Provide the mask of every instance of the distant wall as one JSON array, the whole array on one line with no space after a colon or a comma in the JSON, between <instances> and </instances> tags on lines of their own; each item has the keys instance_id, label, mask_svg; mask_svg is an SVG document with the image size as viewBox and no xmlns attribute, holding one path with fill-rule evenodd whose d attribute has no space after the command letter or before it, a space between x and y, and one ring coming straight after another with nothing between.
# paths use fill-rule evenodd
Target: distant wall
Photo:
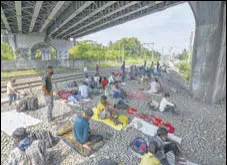
<instances>
[{"instance_id":1,"label":"distant wall","mask_svg":"<svg viewBox=\"0 0 227 165\"><path fill-rule=\"evenodd\" d=\"M50 65L54 67L72 67L76 68L81 69L83 68L84 64L87 65L94 65L98 62L97 61L93 61L77 60L19 60L7 61L1 60L1 71L9 71L27 69L35 69L44 68Z\"/></svg>"}]
</instances>

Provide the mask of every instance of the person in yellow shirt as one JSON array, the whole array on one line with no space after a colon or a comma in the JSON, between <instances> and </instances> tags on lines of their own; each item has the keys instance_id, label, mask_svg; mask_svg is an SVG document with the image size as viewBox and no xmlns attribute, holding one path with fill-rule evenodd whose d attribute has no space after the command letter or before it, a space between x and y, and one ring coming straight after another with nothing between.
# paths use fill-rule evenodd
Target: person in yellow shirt
<instances>
[{"instance_id":1,"label":"person in yellow shirt","mask_svg":"<svg viewBox=\"0 0 227 165\"><path fill-rule=\"evenodd\" d=\"M118 117L117 113L112 104L110 104L107 100L107 98L104 94L102 97L101 95L101 100L97 107L97 114L100 119L104 119L109 118L114 121L115 124L119 124L118 121Z\"/></svg>"},{"instance_id":2,"label":"person in yellow shirt","mask_svg":"<svg viewBox=\"0 0 227 165\"><path fill-rule=\"evenodd\" d=\"M160 161L150 152L149 152L145 154L144 154L141 159L141 161L139 165L161 165Z\"/></svg>"}]
</instances>

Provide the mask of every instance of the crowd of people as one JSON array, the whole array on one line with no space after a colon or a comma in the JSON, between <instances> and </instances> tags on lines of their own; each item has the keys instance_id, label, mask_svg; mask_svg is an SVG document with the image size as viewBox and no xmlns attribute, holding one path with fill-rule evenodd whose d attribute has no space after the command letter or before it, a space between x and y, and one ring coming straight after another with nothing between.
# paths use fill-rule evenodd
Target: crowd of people
<instances>
[{"instance_id":1,"label":"crowd of people","mask_svg":"<svg viewBox=\"0 0 227 165\"><path fill-rule=\"evenodd\" d=\"M100 69L98 65L96 65L96 72L94 76L88 76L87 68L84 68L84 79L82 84L78 85L78 91L75 93L82 99L92 98L92 95L94 95L94 89L101 89L106 90L107 86L111 88L111 98L123 100L127 99L127 95L126 91L122 88L120 82L124 82L128 75L128 80L136 80L140 81L141 78L146 77L150 81L148 90L143 92L150 96L154 94L162 92L162 86L158 78L161 72L159 62L157 62L157 67L154 66L154 62L151 63L150 67L147 67L147 62L145 61L143 67L138 67L138 69L136 65L131 65L129 69L130 69L128 74L126 70L125 61L123 61L121 68L119 73L112 72L108 78L100 75L99 69ZM79 115L75 118L73 130L76 141L82 144L86 148L90 150L92 145L96 142L103 139L91 134L89 126L89 120L94 114L93 109L88 109L81 115ZM168 151L173 151L180 161L181 156L181 152L179 148L176 144L172 142L165 146L165 141L166 141L168 132L163 127L157 131L157 136L151 139L149 147L149 153L154 155L159 160L162 165L169 165L165 155ZM46 73L42 81L42 89L44 97L46 101L47 111L47 119L49 123L55 120L52 114L54 104L53 93L52 75L54 74L52 66L48 66L46 69ZM104 119L108 118L113 121L115 125L121 124L118 119L119 114L117 112L114 106L108 101L106 95L102 95L100 101L97 105L97 114L100 119ZM165 93L159 104L159 108L160 112L170 112L174 113L176 109L176 104L171 103L169 100L169 93ZM8 82L7 87L7 93L9 97L9 104L16 100L16 97L19 92L14 89L15 80L13 80ZM39 140L36 146L35 145L37 154L41 152L43 145ZM31 146L31 142L26 144L25 150ZM20 161L9 164L12 165L19 165ZM23 137L19 137L19 141L24 139ZM21 148L17 146L16 146L21 152ZM141 165L145 165L142 162L141 160Z\"/></svg>"}]
</instances>

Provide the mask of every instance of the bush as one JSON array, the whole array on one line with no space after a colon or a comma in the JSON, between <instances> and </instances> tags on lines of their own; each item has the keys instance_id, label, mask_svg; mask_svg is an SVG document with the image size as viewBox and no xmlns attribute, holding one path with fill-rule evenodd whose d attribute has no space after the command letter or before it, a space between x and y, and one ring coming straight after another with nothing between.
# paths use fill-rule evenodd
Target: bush
<instances>
[{"instance_id":1,"label":"bush","mask_svg":"<svg viewBox=\"0 0 227 165\"><path fill-rule=\"evenodd\" d=\"M12 47L7 44L8 43L1 42L1 60L14 60L14 55Z\"/></svg>"},{"instance_id":2,"label":"bush","mask_svg":"<svg viewBox=\"0 0 227 165\"><path fill-rule=\"evenodd\" d=\"M180 62L176 65L179 70L179 71L183 76L186 81L189 81L190 79L191 64L190 62L189 64L189 62L185 60L186 61L182 61Z\"/></svg>"}]
</instances>

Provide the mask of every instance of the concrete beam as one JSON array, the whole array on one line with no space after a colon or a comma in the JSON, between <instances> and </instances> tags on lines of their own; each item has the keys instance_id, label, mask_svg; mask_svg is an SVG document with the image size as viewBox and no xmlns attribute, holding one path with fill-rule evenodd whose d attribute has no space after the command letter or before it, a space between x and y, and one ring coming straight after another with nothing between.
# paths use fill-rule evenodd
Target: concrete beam
<instances>
[{"instance_id":1,"label":"concrete beam","mask_svg":"<svg viewBox=\"0 0 227 165\"><path fill-rule=\"evenodd\" d=\"M71 29L75 27L79 24L95 15L96 14L100 12L110 6L117 2L118 1L108 1L107 3L99 8L95 9L94 12L91 13L79 21L74 24L75 25L68 27L70 28L67 28L60 33L55 36L56 37L61 35L62 34L63 34Z\"/></svg>"},{"instance_id":2,"label":"concrete beam","mask_svg":"<svg viewBox=\"0 0 227 165\"><path fill-rule=\"evenodd\" d=\"M22 12L21 7L22 9L21 4L22 4L21 1L15 1L15 5L17 18L18 30L20 32L22 32Z\"/></svg>"},{"instance_id":3,"label":"concrete beam","mask_svg":"<svg viewBox=\"0 0 227 165\"><path fill-rule=\"evenodd\" d=\"M5 26L10 33L11 31L11 29L8 22L6 17L4 13L4 11L1 6L1 18L3 22L5 25Z\"/></svg>"},{"instance_id":4,"label":"concrete beam","mask_svg":"<svg viewBox=\"0 0 227 165\"><path fill-rule=\"evenodd\" d=\"M136 10L133 10L133 11L121 16L108 21L104 23L99 25L86 30L87 31L85 31L74 36L71 37L73 37L78 36L92 30L100 27L109 23L120 19L126 17L135 13L141 11L154 5L156 5L156 3L152 3L148 5L147 5Z\"/></svg>"},{"instance_id":5,"label":"concrete beam","mask_svg":"<svg viewBox=\"0 0 227 165\"><path fill-rule=\"evenodd\" d=\"M54 33L64 25L67 23L76 16L89 6L94 2L92 1L73 1L71 5L70 5L68 9L66 9L56 21L47 31L47 35L50 36Z\"/></svg>"},{"instance_id":6,"label":"concrete beam","mask_svg":"<svg viewBox=\"0 0 227 165\"><path fill-rule=\"evenodd\" d=\"M104 15L104 16L93 21L92 21L84 26L80 27L80 28L75 30L64 36L62 37L64 38L69 36L74 33L75 33L84 28L88 27L88 26L97 22L114 14L127 8L138 3L140 1L133 1L117 9L112 12L111 12L108 14Z\"/></svg>"},{"instance_id":7,"label":"concrete beam","mask_svg":"<svg viewBox=\"0 0 227 165\"><path fill-rule=\"evenodd\" d=\"M54 19L57 13L63 5L64 5L65 1L58 1L58 2L50 14L41 28L39 32L43 32L43 31L53 19L53 17Z\"/></svg>"},{"instance_id":8,"label":"concrete beam","mask_svg":"<svg viewBox=\"0 0 227 165\"><path fill-rule=\"evenodd\" d=\"M36 3L32 18L31 23L29 28L29 32L32 32L33 29L37 18L40 10L43 3L43 1L36 1Z\"/></svg>"}]
</instances>

